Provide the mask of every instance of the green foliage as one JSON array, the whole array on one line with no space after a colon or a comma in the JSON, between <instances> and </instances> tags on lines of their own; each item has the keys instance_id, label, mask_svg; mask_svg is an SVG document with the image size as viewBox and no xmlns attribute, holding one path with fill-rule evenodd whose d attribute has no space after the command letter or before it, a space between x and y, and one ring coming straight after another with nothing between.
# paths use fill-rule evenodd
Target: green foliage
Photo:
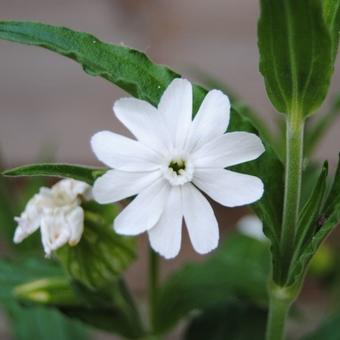
<instances>
[{"instance_id":1,"label":"green foliage","mask_svg":"<svg viewBox=\"0 0 340 340\"><path fill-rule=\"evenodd\" d=\"M68 305L73 305L77 303L77 298L74 292L71 288L69 281L64 275L60 277L46 278L42 278L38 280L28 282L15 287L12 293L13 293L17 300L24 302L34 302L39 304L48 305L61 305L59 306Z\"/></svg>"},{"instance_id":2,"label":"green foliage","mask_svg":"<svg viewBox=\"0 0 340 340\"><path fill-rule=\"evenodd\" d=\"M265 309L250 304L243 301L236 300L232 300L206 310L201 314L195 317L191 322L186 330L185 339L188 340L222 340L226 339L235 340L263 340L265 337L265 329L267 313Z\"/></svg>"},{"instance_id":3,"label":"green foliage","mask_svg":"<svg viewBox=\"0 0 340 340\"><path fill-rule=\"evenodd\" d=\"M332 37L332 54L334 61L336 58L337 52L339 39L340 23L340 1L338 0L322 0L321 2L322 4L325 21L329 29L330 33Z\"/></svg>"},{"instance_id":4,"label":"green foliage","mask_svg":"<svg viewBox=\"0 0 340 340\"><path fill-rule=\"evenodd\" d=\"M84 167L84 166L64 164L35 164L31 165L27 165L4 171L2 175L10 177L35 176L43 176L62 177L66 177L71 178L85 182L91 185L95 180L97 178L101 176L106 170L106 169Z\"/></svg>"},{"instance_id":5,"label":"green foliage","mask_svg":"<svg viewBox=\"0 0 340 340\"><path fill-rule=\"evenodd\" d=\"M340 220L340 162L339 162L332 187L325 204L320 204L321 208L316 209L316 213L319 210L319 214L313 215L317 217L309 220L311 224L308 228L309 232L313 232L310 236L308 241L302 249L298 249L299 253L294 262L290 274L289 284L294 284L302 278L309 263L314 254L316 253L322 243L334 228L336 227ZM320 198L316 190L324 191L323 184L326 171L325 168L320 176L319 182L317 184L314 192L310 200L307 204L314 204L313 201L317 202Z\"/></svg>"},{"instance_id":6,"label":"green foliage","mask_svg":"<svg viewBox=\"0 0 340 340\"><path fill-rule=\"evenodd\" d=\"M136 258L135 249L136 243L134 238L117 235L113 230L112 223L119 210L117 206L113 205L99 205L94 202L91 202L84 205L85 215L85 223L84 232L78 245L71 247L67 245L56 251L57 257L71 277L76 280L81 282L90 289L96 290L111 285L131 263Z\"/></svg>"},{"instance_id":7,"label":"green foliage","mask_svg":"<svg viewBox=\"0 0 340 340\"><path fill-rule=\"evenodd\" d=\"M161 286L157 300L155 325L156 323L157 332L162 333L171 328L176 322L185 317L188 317L191 312L208 308L214 306L221 301L225 301L231 297L238 296L255 301L261 304L265 304L266 300L266 285L270 267L269 260L269 252L267 244L251 238L236 233L229 236L224 244L220 246L216 253L209 257L205 262L197 264L188 264L178 271L171 275L169 279Z\"/></svg>"},{"instance_id":8,"label":"green foliage","mask_svg":"<svg viewBox=\"0 0 340 340\"><path fill-rule=\"evenodd\" d=\"M57 311L49 310L45 308L33 306L26 307L19 304L16 300L13 293L13 288L28 281L42 278L58 278L63 273L52 261L29 259L22 262L0 260L0 301L8 316L9 320L13 326L13 338L17 340L44 339L56 340L87 339L87 333L85 329L78 324L69 320L64 317Z\"/></svg>"},{"instance_id":9,"label":"green foliage","mask_svg":"<svg viewBox=\"0 0 340 340\"><path fill-rule=\"evenodd\" d=\"M138 313L123 281L119 279L112 281L110 286L104 289L94 291L78 282L69 283L63 272L52 260L30 260L21 261L0 261L0 300L6 308L15 326L16 338L21 340L38 339L64 340L73 339L86 339L85 329L75 322L62 316L60 312L71 318L81 321L98 328L120 334L127 338L140 338L144 333ZM19 305L17 299L25 305Z\"/></svg>"},{"instance_id":10,"label":"green foliage","mask_svg":"<svg viewBox=\"0 0 340 340\"><path fill-rule=\"evenodd\" d=\"M320 215L324 200L327 182L328 168L328 164L329 163L325 162L314 189L306 203L300 213L298 226L297 231L297 239L299 243L295 246L295 251L299 252L304 245L310 241L318 227L318 219Z\"/></svg>"},{"instance_id":11,"label":"green foliage","mask_svg":"<svg viewBox=\"0 0 340 340\"><path fill-rule=\"evenodd\" d=\"M141 339L146 335L137 309L123 280L121 279L112 282L110 286L105 289L93 291L80 283L75 282L73 287L82 304L71 306L67 305L59 307L62 312L72 318L78 319L85 323L100 329L121 335L125 338L132 339Z\"/></svg>"},{"instance_id":12,"label":"green foliage","mask_svg":"<svg viewBox=\"0 0 340 340\"><path fill-rule=\"evenodd\" d=\"M264 77L268 95L272 103L279 112L297 115L301 118L309 115L319 108L327 93L334 66L334 38L338 33L339 17L334 18L332 14L324 14L334 5L327 7L321 5L322 0L261 0L261 15L258 25L258 45L260 53L260 70ZM328 1L328 3L338 6L340 0ZM330 18L334 25L326 23L325 17Z\"/></svg>"}]
</instances>

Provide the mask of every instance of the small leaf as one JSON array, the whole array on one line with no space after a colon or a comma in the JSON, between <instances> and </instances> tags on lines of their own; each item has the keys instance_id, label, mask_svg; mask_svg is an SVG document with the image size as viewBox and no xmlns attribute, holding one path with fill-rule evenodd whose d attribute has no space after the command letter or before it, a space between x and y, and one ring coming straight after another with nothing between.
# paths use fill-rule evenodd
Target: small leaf
<instances>
[{"instance_id":1,"label":"small leaf","mask_svg":"<svg viewBox=\"0 0 340 340\"><path fill-rule=\"evenodd\" d=\"M10 177L35 176L65 177L71 178L85 182L91 185L95 180L97 178L101 176L107 169L94 168L90 168L82 166L65 164L35 164L31 165L28 165L4 171L2 175Z\"/></svg>"},{"instance_id":2,"label":"small leaf","mask_svg":"<svg viewBox=\"0 0 340 340\"><path fill-rule=\"evenodd\" d=\"M314 234L304 248L303 248L301 253L295 262L290 274L290 282L293 283L297 282L303 275L310 261L319 248L322 243L327 237L333 229L337 226L340 221L340 163L339 161L337 170L331 191L323 208L320 213L316 222L317 224Z\"/></svg>"},{"instance_id":3,"label":"small leaf","mask_svg":"<svg viewBox=\"0 0 340 340\"><path fill-rule=\"evenodd\" d=\"M300 251L301 248L307 243L308 243L314 234L318 227L318 219L320 215L323 204L324 197L326 189L327 182L328 168L328 164L329 163L325 162L314 189L308 201L307 201L300 214L299 219L297 230L297 234L296 238L301 243L296 245L296 251Z\"/></svg>"},{"instance_id":4,"label":"small leaf","mask_svg":"<svg viewBox=\"0 0 340 340\"><path fill-rule=\"evenodd\" d=\"M190 323L186 331L185 336L185 340L223 340L227 339L248 340L263 340L265 337L265 333L267 312L264 308L260 308L256 306L240 300L231 300L206 310L194 318Z\"/></svg>"},{"instance_id":5,"label":"small leaf","mask_svg":"<svg viewBox=\"0 0 340 340\"><path fill-rule=\"evenodd\" d=\"M112 284L132 262L136 258L135 249L135 238L130 238L118 235L113 231L112 222L116 216L119 210L117 206L113 205L100 205L93 202L82 205L85 211L85 228L80 242L76 246L72 247L66 245L62 248L56 251L57 257L71 277L75 280L80 281L90 289L97 290Z\"/></svg>"},{"instance_id":6,"label":"small leaf","mask_svg":"<svg viewBox=\"0 0 340 340\"><path fill-rule=\"evenodd\" d=\"M238 234L234 234L229 236L223 245L219 247L216 253L208 258L205 262L197 264L188 264L181 269L170 276L170 277L160 289L157 302L156 317L155 321L158 333L162 333L173 326L177 322L184 317L188 316L191 312L202 310L215 305L232 297L239 296L261 303L265 303L267 297L266 286L270 267L269 250L267 244L251 238Z\"/></svg>"},{"instance_id":7,"label":"small leaf","mask_svg":"<svg viewBox=\"0 0 340 340\"><path fill-rule=\"evenodd\" d=\"M265 80L266 89L271 102L279 112L298 115L302 118L309 115L318 109L327 94L334 67L334 51L331 34L323 14L322 1L310 0L261 0L261 15L258 25L258 45L260 53L260 70ZM333 1L338 4L339 0Z\"/></svg>"}]
</instances>

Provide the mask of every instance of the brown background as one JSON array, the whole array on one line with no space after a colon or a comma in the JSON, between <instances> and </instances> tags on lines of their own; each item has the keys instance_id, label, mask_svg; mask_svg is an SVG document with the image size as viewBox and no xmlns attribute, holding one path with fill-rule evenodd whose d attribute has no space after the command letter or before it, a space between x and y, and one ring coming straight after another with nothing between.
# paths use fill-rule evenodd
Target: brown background
<instances>
[{"instance_id":1,"label":"brown background","mask_svg":"<svg viewBox=\"0 0 340 340\"><path fill-rule=\"evenodd\" d=\"M32 20L67 26L79 30L91 32L103 40L134 47L147 52L155 61L167 64L191 79L195 78L192 68L196 67L216 77L234 89L264 117L270 122L275 116L266 96L262 78L258 71L258 55L256 43L256 25L258 14L258 1L251 0L101 0L0 0L0 19ZM33 161L46 150L53 151L56 161L92 163L96 162L89 147L89 139L95 132L104 129L125 131L112 117L111 107L114 100L122 96L123 92L102 79L90 77L83 73L78 64L42 49L0 41L0 147L8 163L14 165ZM339 121L332 128L317 152L317 158L323 159L328 158L333 164L340 149ZM332 94L340 86L340 72L336 72L332 87Z\"/></svg>"}]
</instances>

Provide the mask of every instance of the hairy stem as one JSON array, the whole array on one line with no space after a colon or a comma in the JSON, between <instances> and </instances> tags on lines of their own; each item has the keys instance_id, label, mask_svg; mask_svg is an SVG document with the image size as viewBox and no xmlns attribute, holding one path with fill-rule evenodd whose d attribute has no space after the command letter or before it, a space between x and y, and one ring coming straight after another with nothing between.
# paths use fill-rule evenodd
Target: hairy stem
<instances>
[{"instance_id":1,"label":"hairy stem","mask_svg":"<svg viewBox=\"0 0 340 340\"><path fill-rule=\"evenodd\" d=\"M286 287L290 268L292 261L296 239L296 232L299 214L301 185L302 179L303 151L304 125L304 121L298 109L293 109L287 117L286 134L286 148L285 171L285 187L282 226L280 238L280 254L281 260L280 276L275 278L276 284L272 284L269 290L269 295L270 299L266 338L268 340L280 340L284 339L285 333L285 325L288 313L291 305L294 301L298 293L299 289ZM298 286L300 287L301 281Z\"/></svg>"},{"instance_id":2,"label":"hairy stem","mask_svg":"<svg viewBox=\"0 0 340 340\"><path fill-rule=\"evenodd\" d=\"M288 312L292 303L295 299L295 294L291 294L289 290L285 288L277 287L271 287L270 292L269 313L268 318L266 334L266 340L283 340L285 335L285 323L287 318Z\"/></svg>"},{"instance_id":3,"label":"hairy stem","mask_svg":"<svg viewBox=\"0 0 340 340\"><path fill-rule=\"evenodd\" d=\"M303 152L304 123L299 114L298 113L289 115L287 120L286 143L286 160L285 183L284 203L280 247L282 263L282 269L281 273L280 282L283 286L286 280L294 251L296 231L299 211L302 174Z\"/></svg>"}]
</instances>

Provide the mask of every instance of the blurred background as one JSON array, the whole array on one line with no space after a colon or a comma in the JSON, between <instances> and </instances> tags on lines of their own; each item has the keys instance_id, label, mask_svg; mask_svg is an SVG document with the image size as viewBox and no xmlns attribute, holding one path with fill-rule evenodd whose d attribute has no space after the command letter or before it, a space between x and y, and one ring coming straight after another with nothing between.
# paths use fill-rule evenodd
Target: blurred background
<instances>
[{"instance_id":1,"label":"blurred background","mask_svg":"<svg viewBox=\"0 0 340 340\"><path fill-rule=\"evenodd\" d=\"M157 63L165 64L192 80L204 83L208 75L227 87L264 117L274 132L278 114L274 112L265 92L263 79L258 70L258 57L256 31L257 20L259 13L258 2L252 0L122 0L0 0L0 20L31 20L69 27L81 31L90 32L102 40L143 50ZM95 165L99 165L90 149L89 140L95 132L106 129L121 133L128 133L113 116L112 105L115 100L125 95L122 91L101 79L88 76L75 62L42 49L0 41L0 154L6 167L47 160ZM340 119L331 126L314 155L316 161L328 160L333 168L336 164L340 147ZM312 283L307 288L307 298L302 297L301 308L310 311L311 303L308 296L317 297L315 310L309 314L309 323L319 319L328 300L321 290ZM146 267L143 256L129 271L128 275L133 290L142 297L146 289L140 278L140 269ZM229 210L216 207L219 220L223 226L233 226L245 210ZM197 259L185 238L185 249L177 260L166 263L166 273L189 259ZM340 88L340 72L336 71L329 96L333 97ZM0 317L0 336L6 340L9 334L6 325ZM145 253L145 240L141 239L141 254ZM330 102L326 100L321 110L326 112ZM293 332L298 333L298 326L291 325Z\"/></svg>"},{"instance_id":2,"label":"blurred background","mask_svg":"<svg viewBox=\"0 0 340 340\"><path fill-rule=\"evenodd\" d=\"M228 86L270 122L276 117L265 93L263 80L258 71L258 56L256 36L256 26L258 14L258 2L253 0L162 0L14 0L0 0L0 19L31 20L66 26L77 30L91 32L102 40L134 47L147 53L154 61L168 65L190 79L200 81L199 72L207 73ZM85 74L76 63L45 50L0 41L1 58L0 71L0 146L7 163L12 166L34 161L44 146L54 152L55 161L91 164L96 162L89 146L89 139L96 132L103 129L110 129L120 132L125 131L114 118L111 110L113 101L125 94L100 78L92 78ZM329 131L316 153L317 158L335 163L340 149L339 120ZM330 96L340 87L340 72L335 72Z\"/></svg>"}]
</instances>

